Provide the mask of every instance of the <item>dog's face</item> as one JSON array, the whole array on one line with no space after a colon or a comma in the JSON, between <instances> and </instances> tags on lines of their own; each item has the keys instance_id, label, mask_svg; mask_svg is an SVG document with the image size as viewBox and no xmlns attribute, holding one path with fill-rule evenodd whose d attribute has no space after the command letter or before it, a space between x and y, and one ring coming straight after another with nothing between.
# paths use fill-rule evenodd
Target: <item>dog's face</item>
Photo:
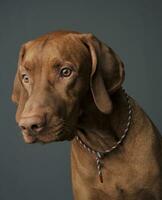
<instances>
[{"instance_id":1,"label":"dog's face","mask_svg":"<svg viewBox=\"0 0 162 200\"><path fill-rule=\"evenodd\" d=\"M16 119L22 131L24 139L26 143L32 143L36 141L40 141L45 143L53 141L70 140L74 137L76 132L78 119L81 113L81 105L84 98L91 96L87 93L91 92L94 102L99 110L106 113L110 112L112 105L107 91L115 90L113 88L119 88L123 79L121 72L121 69L123 71L122 65L116 67L121 68L116 73L120 73L120 80L115 80L115 82L109 79L109 86L105 86L104 81L101 77L101 72L97 72L97 57L99 54L96 49L96 45L94 41L92 41L92 36L85 35L72 32L58 32L49 34L27 43L22 46L19 57L18 68L14 84L14 88L12 97L13 101L17 103L18 107L16 115ZM112 55L108 65L112 65L112 60L117 62L118 58ZM97 90L102 90L102 94L101 91L97 92ZM110 74L107 76L110 78Z\"/></svg>"}]
</instances>

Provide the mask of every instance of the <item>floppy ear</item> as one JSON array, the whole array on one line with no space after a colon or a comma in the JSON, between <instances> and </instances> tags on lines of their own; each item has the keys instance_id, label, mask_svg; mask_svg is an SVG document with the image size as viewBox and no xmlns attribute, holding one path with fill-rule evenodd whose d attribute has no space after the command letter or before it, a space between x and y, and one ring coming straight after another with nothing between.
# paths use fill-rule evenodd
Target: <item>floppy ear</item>
<instances>
[{"instance_id":1,"label":"floppy ear","mask_svg":"<svg viewBox=\"0 0 162 200\"><path fill-rule=\"evenodd\" d=\"M19 118L20 113L23 111L24 106L27 99L27 93L23 87L21 81L20 82L19 68L22 62L23 58L25 54L25 45L23 45L20 50L19 55L17 71L15 77L13 88L12 95L12 101L18 105L17 114L16 113L16 118Z\"/></svg>"},{"instance_id":2,"label":"floppy ear","mask_svg":"<svg viewBox=\"0 0 162 200\"><path fill-rule=\"evenodd\" d=\"M96 37L89 33L90 34L82 34L82 40L86 46L87 46L90 52L92 61L92 65L90 81L90 87L94 101L98 109L103 113L107 114L111 112L112 108L112 103L110 98L110 94L111 94L118 90L121 86L124 80L124 66L122 62L119 58L110 47L108 47L103 43L99 41Z\"/></svg>"}]
</instances>

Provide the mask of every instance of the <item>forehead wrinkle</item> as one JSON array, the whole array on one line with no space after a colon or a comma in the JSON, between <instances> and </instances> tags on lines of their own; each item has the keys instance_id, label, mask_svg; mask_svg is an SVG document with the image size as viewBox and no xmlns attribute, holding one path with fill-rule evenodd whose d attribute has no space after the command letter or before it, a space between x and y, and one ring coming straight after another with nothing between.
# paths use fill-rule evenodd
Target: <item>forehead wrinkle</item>
<instances>
[{"instance_id":1,"label":"forehead wrinkle","mask_svg":"<svg viewBox=\"0 0 162 200\"><path fill-rule=\"evenodd\" d=\"M43 40L41 46L42 49L45 47L49 40L49 36L47 36L46 39Z\"/></svg>"},{"instance_id":2,"label":"forehead wrinkle","mask_svg":"<svg viewBox=\"0 0 162 200\"><path fill-rule=\"evenodd\" d=\"M25 61L23 66L25 70L29 73L34 81L35 82L38 78L39 80L40 73L41 75L42 67L42 66L38 58L33 58L33 59L29 61L30 60L27 60Z\"/></svg>"},{"instance_id":3,"label":"forehead wrinkle","mask_svg":"<svg viewBox=\"0 0 162 200\"><path fill-rule=\"evenodd\" d=\"M69 59L69 61L71 61L76 62L74 63L78 65L80 64L84 64L84 62L91 59L90 56L88 49L85 46L77 37L73 37L72 35L68 35L65 37L64 35L63 41L62 39L60 45L58 44L60 55L61 55L65 58L63 59Z\"/></svg>"},{"instance_id":4,"label":"forehead wrinkle","mask_svg":"<svg viewBox=\"0 0 162 200\"><path fill-rule=\"evenodd\" d=\"M89 56L87 50L83 44L79 41L77 39L65 36L60 39L62 40L53 39L48 36L44 39L38 40L33 44L31 48L31 52L29 51L25 52L27 53L28 60L31 60L28 65L32 67L36 62L36 65L40 65L38 66L43 68L50 67L50 68L58 62L61 64L68 61L70 62L78 68L80 66L78 65L83 65Z\"/></svg>"}]
</instances>

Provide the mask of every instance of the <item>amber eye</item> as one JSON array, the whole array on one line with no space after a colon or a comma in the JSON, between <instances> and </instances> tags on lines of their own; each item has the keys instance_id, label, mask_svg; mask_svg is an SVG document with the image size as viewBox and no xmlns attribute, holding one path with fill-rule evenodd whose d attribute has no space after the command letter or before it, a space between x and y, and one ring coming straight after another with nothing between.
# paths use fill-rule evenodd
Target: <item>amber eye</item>
<instances>
[{"instance_id":1,"label":"amber eye","mask_svg":"<svg viewBox=\"0 0 162 200\"><path fill-rule=\"evenodd\" d=\"M29 78L27 74L22 74L22 79L24 83L29 83Z\"/></svg>"},{"instance_id":2,"label":"amber eye","mask_svg":"<svg viewBox=\"0 0 162 200\"><path fill-rule=\"evenodd\" d=\"M68 67L65 67L61 69L60 75L63 77L69 77L71 75L72 71L72 69Z\"/></svg>"}]
</instances>

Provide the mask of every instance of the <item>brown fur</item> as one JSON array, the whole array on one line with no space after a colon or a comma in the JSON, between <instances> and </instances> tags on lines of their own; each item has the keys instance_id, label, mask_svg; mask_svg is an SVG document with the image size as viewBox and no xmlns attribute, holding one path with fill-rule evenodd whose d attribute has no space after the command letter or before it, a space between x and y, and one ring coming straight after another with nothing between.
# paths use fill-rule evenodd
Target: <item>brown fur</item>
<instances>
[{"instance_id":1,"label":"brown fur","mask_svg":"<svg viewBox=\"0 0 162 200\"><path fill-rule=\"evenodd\" d=\"M73 191L75 200L101 200L105 199L114 200L162 200L162 170L161 157L162 141L161 136L157 129L149 118L134 99L130 98L132 109L132 118L131 125L126 138L123 143L119 147L104 158L103 177L104 181L102 184L98 178L95 157L80 146L74 138L77 133L84 142L97 150L102 151L112 147L122 135L127 122L128 113L127 102L121 88L124 78L124 66L120 59L111 48L107 46L91 34L83 34L75 32L59 31L58 32L50 33L23 45L20 52L17 73L15 79L12 97L13 101L17 103L18 107L16 117L17 122L22 129L24 139L26 143L41 142L47 143L54 141L71 140L71 159ZM72 68L72 74L68 77L60 77L60 70L65 66ZM29 82L25 84L22 80L22 73L26 73L29 78Z\"/></svg>"}]
</instances>

